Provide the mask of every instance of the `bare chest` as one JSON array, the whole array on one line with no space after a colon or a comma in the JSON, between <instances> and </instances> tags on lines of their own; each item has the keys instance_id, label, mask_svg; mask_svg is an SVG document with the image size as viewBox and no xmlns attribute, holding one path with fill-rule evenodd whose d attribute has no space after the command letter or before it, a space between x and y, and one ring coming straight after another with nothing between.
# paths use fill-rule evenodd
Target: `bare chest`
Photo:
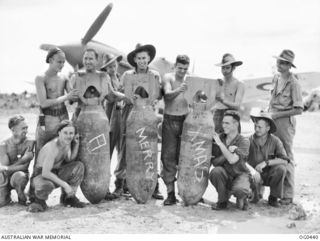
<instances>
[{"instance_id":1,"label":"bare chest","mask_svg":"<svg viewBox=\"0 0 320 241\"><path fill-rule=\"evenodd\" d=\"M232 83L225 83L223 87L225 98L232 100L234 100L235 97L238 89L238 83L234 82Z\"/></svg>"},{"instance_id":2,"label":"bare chest","mask_svg":"<svg viewBox=\"0 0 320 241\"><path fill-rule=\"evenodd\" d=\"M46 79L44 83L48 98L55 98L63 95L64 94L65 86L65 80L59 77L55 77L47 79Z\"/></svg>"},{"instance_id":3,"label":"bare chest","mask_svg":"<svg viewBox=\"0 0 320 241\"><path fill-rule=\"evenodd\" d=\"M171 80L170 82L172 90L174 90L180 87L182 83L182 81L177 81Z\"/></svg>"},{"instance_id":4,"label":"bare chest","mask_svg":"<svg viewBox=\"0 0 320 241\"><path fill-rule=\"evenodd\" d=\"M7 145L7 154L9 158L11 164L15 163L18 159L22 157L29 146L29 142L27 141L22 142L24 143L14 144L13 142L9 142Z\"/></svg>"},{"instance_id":5,"label":"bare chest","mask_svg":"<svg viewBox=\"0 0 320 241\"><path fill-rule=\"evenodd\" d=\"M71 151L70 149L66 149L68 150L61 151L57 156L55 159L54 164L54 168L60 168L62 165L64 161L65 160L66 160L70 159Z\"/></svg>"}]
</instances>

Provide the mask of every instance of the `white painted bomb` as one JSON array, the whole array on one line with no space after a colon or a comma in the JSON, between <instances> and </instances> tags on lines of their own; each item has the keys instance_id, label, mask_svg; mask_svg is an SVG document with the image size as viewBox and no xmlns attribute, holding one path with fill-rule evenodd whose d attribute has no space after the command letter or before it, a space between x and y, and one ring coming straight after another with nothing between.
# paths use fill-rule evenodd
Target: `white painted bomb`
<instances>
[{"instance_id":1,"label":"white painted bomb","mask_svg":"<svg viewBox=\"0 0 320 241\"><path fill-rule=\"evenodd\" d=\"M211 156L212 156L212 140L211 133L214 128L213 117L209 109L207 109L207 103L201 100L206 100L202 93L199 97L199 103L194 103L193 108L186 118L184 122L181 138L180 157L179 155L178 174L177 182L178 188L178 193L184 202L185 205L192 205L198 203L202 197L208 185L208 180Z\"/></svg>"},{"instance_id":2,"label":"white painted bomb","mask_svg":"<svg viewBox=\"0 0 320 241\"><path fill-rule=\"evenodd\" d=\"M85 165L85 170L84 179L80 186L83 193L87 200L93 203L97 203L104 199L109 188L110 178L110 161L109 126L109 121L101 105L91 105L83 107L76 121L76 125L80 135L80 142L78 158Z\"/></svg>"}]
</instances>

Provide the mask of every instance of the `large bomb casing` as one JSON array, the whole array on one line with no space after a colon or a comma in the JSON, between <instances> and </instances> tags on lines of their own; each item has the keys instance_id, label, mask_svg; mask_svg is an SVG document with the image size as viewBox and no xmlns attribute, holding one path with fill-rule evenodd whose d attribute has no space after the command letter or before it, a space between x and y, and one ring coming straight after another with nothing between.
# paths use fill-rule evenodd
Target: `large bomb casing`
<instances>
[{"instance_id":1,"label":"large bomb casing","mask_svg":"<svg viewBox=\"0 0 320 241\"><path fill-rule=\"evenodd\" d=\"M152 72L147 73L149 74L142 74L144 75L138 74L134 74L126 75L126 77L124 80L124 93L127 98L132 99L135 91L139 86L144 88L147 92L149 96L147 100L146 99L147 104L153 104L154 100L156 100L159 96L160 84L159 80L155 78L155 74Z\"/></svg>"},{"instance_id":2,"label":"large bomb casing","mask_svg":"<svg viewBox=\"0 0 320 241\"><path fill-rule=\"evenodd\" d=\"M212 153L212 130L214 130L214 126L212 113L206 109L206 103L194 103L193 108L187 117L184 122L181 140L180 155L179 159L177 184L178 186L178 193L186 205L191 205L196 204L200 200L207 188L210 164Z\"/></svg>"},{"instance_id":3,"label":"large bomb casing","mask_svg":"<svg viewBox=\"0 0 320 241\"><path fill-rule=\"evenodd\" d=\"M216 101L216 97L221 88L217 79L210 79L192 76L187 76L186 81L188 87L184 95L192 109L184 122L181 140L180 153L178 169L178 178L177 182L179 195L183 200L186 205L196 204L200 200L206 189L208 184L208 180L209 170L212 152L212 139L211 134L214 127L213 116L210 110L214 105ZM196 103L197 95L199 98L199 93L205 94L207 98L206 103Z\"/></svg>"},{"instance_id":4,"label":"large bomb casing","mask_svg":"<svg viewBox=\"0 0 320 241\"><path fill-rule=\"evenodd\" d=\"M207 104L207 108L209 109L213 107L216 102L216 96L220 94L221 90L221 87L218 80L216 79L211 79L199 77L191 76L187 76L185 80L188 86L187 90L184 94L184 96L190 106L193 104L195 95L199 91L203 91L206 95L208 97Z\"/></svg>"},{"instance_id":5,"label":"large bomb casing","mask_svg":"<svg viewBox=\"0 0 320 241\"><path fill-rule=\"evenodd\" d=\"M93 105L91 106L86 106L82 107L81 111L76 121L76 126L80 135L80 143L78 157L85 167L84 179L80 186L83 193L87 200L93 203L97 203L104 199L109 188L110 178L110 169L109 124L108 119L101 105Z\"/></svg>"},{"instance_id":6,"label":"large bomb casing","mask_svg":"<svg viewBox=\"0 0 320 241\"><path fill-rule=\"evenodd\" d=\"M157 181L157 158L158 150L157 143L158 145L157 126L157 118L151 106L147 105L146 106L134 105L132 110L127 119L126 140L126 162L127 166L126 171L126 177L128 188L134 199L139 203L146 203L151 197L154 191Z\"/></svg>"}]
</instances>

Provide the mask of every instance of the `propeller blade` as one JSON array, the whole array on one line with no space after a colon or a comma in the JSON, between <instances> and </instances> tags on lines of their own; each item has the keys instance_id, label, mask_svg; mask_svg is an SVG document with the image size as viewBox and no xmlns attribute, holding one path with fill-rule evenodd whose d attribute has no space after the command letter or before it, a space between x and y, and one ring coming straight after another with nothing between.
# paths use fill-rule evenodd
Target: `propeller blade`
<instances>
[{"instance_id":1,"label":"propeller blade","mask_svg":"<svg viewBox=\"0 0 320 241\"><path fill-rule=\"evenodd\" d=\"M194 57L194 59L192 69L192 74L196 73L195 72L195 64L196 62Z\"/></svg>"},{"instance_id":2,"label":"propeller blade","mask_svg":"<svg viewBox=\"0 0 320 241\"><path fill-rule=\"evenodd\" d=\"M107 6L101 13L94 22L89 29L82 40L82 44L85 45L93 38L100 29L111 11L113 7L113 3L111 3L107 5Z\"/></svg>"}]
</instances>

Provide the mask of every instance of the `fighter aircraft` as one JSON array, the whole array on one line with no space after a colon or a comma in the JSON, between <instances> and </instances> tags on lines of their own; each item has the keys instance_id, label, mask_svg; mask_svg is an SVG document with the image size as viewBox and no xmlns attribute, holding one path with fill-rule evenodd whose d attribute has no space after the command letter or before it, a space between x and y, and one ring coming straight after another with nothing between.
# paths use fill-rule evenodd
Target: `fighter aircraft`
<instances>
[{"instance_id":1,"label":"fighter aircraft","mask_svg":"<svg viewBox=\"0 0 320 241\"><path fill-rule=\"evenodd\" d=\"M113 7L113 3L109 3L96 19L86 33L83 38L79 41L62 45L42 44L40 48L47 51L53 47L58 47L65 52L67 62L76 70L83 67L82 62L82 57L85 49L90 48L94 48L98 52L99 56L99 60L98 67L102 67L103 55L109 53L116 55L122 55L123 57L122 61L120 62L118 70L120 74L129 69L132 68L126 59L126 54L121 51L106 44L93 40L93 38L98 32L102 26L109 15ZM157 70L161 75L173 71L173 64L168 61L164 58L156 57L150 65L150 68Z\"/></svg>"},{"instance_id":2,"label":"fighter aircraft","mask_svg":"<svg viewBox=\"0 0 320 241\"><path fill-rule=\"evenodd\" d=\"M111 53L115 55L122 55L123 58L119 65L119 69L118 70L120 74L129 69L132 68L126 60L126 54L121 51L106 44L93 40L94 37L100 29L109 15L113 7L113 3L109 3L96 19L81 40L71 43L62 45L42 44L40 48L47 51L51 48L56 46L62 49L65 53L67 62L76 70L83 67L82 64L82 57L86 48L93 48L97 50L99 54L99 62L98 67L102 66L103 55L107 53ZM246 87L246 93L244 99L242 112L248 114L252 107L257 107L264 108L267 106L270 96L270 92L272 77L268 77L251 79L244 80ZM300 73L298 74L303 91L307 93L319 86L320 74L319 72L310 72L306 73ZM157 70L162 76L166 73L171 72L175 66L163 57L157 57L150 63L150 68ZM195 75L192 70L192 75Z\"/></svg>"}]
</instances>

